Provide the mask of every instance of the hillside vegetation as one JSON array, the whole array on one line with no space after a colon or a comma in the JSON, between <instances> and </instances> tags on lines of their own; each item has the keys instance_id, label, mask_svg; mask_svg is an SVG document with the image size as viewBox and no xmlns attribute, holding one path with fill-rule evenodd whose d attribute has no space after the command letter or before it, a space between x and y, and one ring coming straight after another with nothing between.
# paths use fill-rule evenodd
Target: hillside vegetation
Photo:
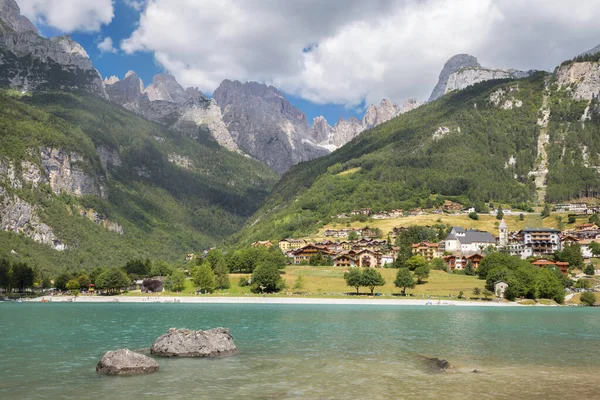
<instances>
[{"instance_id":1,"label":"hillside vegetation","mask_svg":"<svg viewBox=\"0 0 600 400\"><path fill-rule=\"evenodd\" d=\"M257 209L277 179L276 175L261 163L225 149L218 145L205 129L199 128L193 137L169 130L136 116L117 105L88 94L56 92L22 96L12 92L0 92L0 162L15 164L16 176L22 174L20 161L27 160L40 167L39 149L43 146L77 153L83 157L77 164L84 172L107 187L108 195L105 199L93 194L78 196L66 193L53 193L48 183L36 187L26 183L21 188L11 185L8 176L0 176L0 184L9 195L17 196L33 206L42 223L49 225L58 239L67 244L67 251L57 251L45 244L37 243L23 234L0 231L0 256L6 255L45 270L92 268L98 266L124 265L125 261L134 258L160 259L172 262L183 259L186 253L199 252L236 232ZM91 211L121 226L124 234L111 231L79 214ZM102 165L98 151L100 147L110 149L119 156L121 165ZM173 162L173 155L186 162Z\"/></svg>"},{"instance_id":2,"label":"hillside vegetation","mask_svg":"<svg viewBox=\"0 0 600 400\"><path fill-rule=\"evenodd\" d=\"M554 76L541 72L525 79L487 81L445 96L436 101L393 119L362 134L329 156L293 167L277 184L272 193L244 230L232 243L248 243L257 240L310 236L330 221L330 216L368 206L374 210L408 209L425 206L427 199L438 201L450 199L468 206L490 201L521 207L537 205L537 190L532 173L538 169L541 156L537 152L543 104L547 104L550 110L548 129L550 144L546 145L549 170L546 181L547 201L558 202L592 194L600 188L600 181L596 168L600 151L600 110L596 101L574 101L567 90L558 88ZM584 123L579 121L588 105L590 118Z\"/></svg>"}]
</instances>

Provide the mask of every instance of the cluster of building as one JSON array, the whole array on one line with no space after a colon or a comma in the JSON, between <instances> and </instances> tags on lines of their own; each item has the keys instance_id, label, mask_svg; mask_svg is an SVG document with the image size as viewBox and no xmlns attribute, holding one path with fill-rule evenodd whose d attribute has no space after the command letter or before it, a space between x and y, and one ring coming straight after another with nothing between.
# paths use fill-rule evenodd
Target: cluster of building
<instances>
[{"instance_id":1,"label":"cluster of building","mask_svg":"<svg viewBox=\"0 0 600 400\"><path fill-rule=\"evenodd\" d=\"M600 227L594 224L584 224L572 229L562 231L551 228L526 228L519 231L509 231L504 218L499 224L497 236L485 231L454 226L445 239L438 243L424 242L413 244L411 248L413 254L422 256L429 261L440 257L450 270L464 270L470 263L475 270L486 254L493 250L504 249L511 255L520 257L521 259L534 258L533 264L539 266L554 265L567 274L568 263L556 262L548 258L565 245L576 243L580 245L584 259L589 259L593 255L589 244L595 241L600 243ZM346 238L354 231L362 240L354 240L309 242L303 239L283 239L277 245L293 264L309 262L311 258L319 255L324 258L330 257L334 266L347 267L381 267L396 260L400 248L389 244L386 240L369 239L376 233L374 229L366 227L335 230L331 229L325 230L325 237ZM272 242L256 242L251 245L270 247ZM394 228L393 237L408 228Z\"/></svg>"},{"instance_id":2,"label":"cluster of building","mask_svg":"<svg viewBox=\"0 0 600 400\"><path fill-rule=\"evenodd\" d=\"M331 257L334 266L347 267L381 267L389 263L393 263L399 251L399 247L393 246L388 246L387 241L364 238L360 240L348 241L332 241L328 240L314 243L310 243L301 239L285 239L279 242L279 247L290 259L291 263L296 264L300 264L304 262L309 262L311 258L320 255L323 257Z\"/></svg>"}]
</instances>

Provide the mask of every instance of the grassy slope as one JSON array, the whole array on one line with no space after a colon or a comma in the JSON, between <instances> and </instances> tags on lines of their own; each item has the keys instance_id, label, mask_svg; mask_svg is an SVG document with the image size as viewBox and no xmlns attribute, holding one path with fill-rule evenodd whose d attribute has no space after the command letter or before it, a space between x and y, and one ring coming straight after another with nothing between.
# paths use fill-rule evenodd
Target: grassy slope
<instances>
[{"instance_id":1,"label":"grassy slope","mask_svg":"<svg viewBox=\"0 0 600 400\"><path fill-rule=\"evenodd\" d=\"M12 233L0 232L0 255L17 252L11 256L48 270L66 267L72 269L123 264L127 259L137 257L163 259L173 262L183 258L185 253L199 251L212 245L237 231L265 198L278 177L261 163L224 149L200 131L196 139L166 129L138 117L116 105L87 94L50 93L20 98L4 91L0 96L0 157L11 160L27 159L39 164L38 154L29 155L29 149L50 146L78 152L84 156L83 170L108 182L109 196L107 202L95 196L77 198L63 194L55 196L46 184L36 191L29 187L10 191L37 207L41 220L53 228L57 236L71 248L61 253ZM92 209L123 226L125 232L122 236L104 229L78 214L80 208ZM119 150L123 165L105 171L95 150L100 145ZM190 171L167 161L167 157L171 152L187 157L196 164ZM151 177L141 176L135 172L144 169ZM163 137L165 141L157 141L154 137Z\"/></svg>"}]
</instances>

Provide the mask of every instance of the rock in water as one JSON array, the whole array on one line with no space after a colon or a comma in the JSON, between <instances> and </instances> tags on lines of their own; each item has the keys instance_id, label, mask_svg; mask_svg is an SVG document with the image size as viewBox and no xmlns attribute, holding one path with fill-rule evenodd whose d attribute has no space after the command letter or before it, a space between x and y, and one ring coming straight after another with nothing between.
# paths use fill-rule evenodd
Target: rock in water
<instances>
[{"instance_id":1,"label":"rock in water","mask_svg":"<svg viewBox=\"0 0 600 400\"><path fill-rule=\"evenodd\" d=\"M168 357L208 357L225 356L230 355L237 351L232 336L227 328L219 327L204 331L200 330L196 331L192 330L171 328L168 333L159 337L154 343L151 348L151 354Z\"/></svg>"},{"instance_id":2,"label":"rock in water","mask_svg":"<svg viewBox=\"0 0 600 400\"><path fill-rule=\"evenodd\" d=\"M115 351L107 351L96 366L96 371L98 374L111 375L131 375L151 373L159 370L159 364L153 359L144 355L136 353L128 349L119 349Z\"/></svg>"}]
</instances>

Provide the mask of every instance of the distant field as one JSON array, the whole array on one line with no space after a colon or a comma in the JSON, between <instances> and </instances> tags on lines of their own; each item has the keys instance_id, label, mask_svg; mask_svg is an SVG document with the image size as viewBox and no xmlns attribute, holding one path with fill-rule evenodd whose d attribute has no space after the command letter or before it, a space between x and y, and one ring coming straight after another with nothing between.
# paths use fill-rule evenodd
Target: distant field
<instances>
[{"instance_id":1,"label":"distant field","mask_svg":"<svg viewBox=\"0 0 600 400\"><path fill-rule=\"evenodd\" d=\"M470 228L483 230L495 233L498 229L496 224L500 222L493 216L482 214L479 215L479 220L473 220L464 214L427 214L427 215L403 217L381 220L369 220L365 222L354 221L348 224L344 223L330 223L320 229L314 238L319 239L324 238L323 234L326 229L340 229L348 227L357 228L361 228L367 225L370 227L381 229L385 235L395 227L407 227L417 225L433 225L441 223L453 226L462 226L466 228ZM550 217L543 219L539 213L529 214L524 214L524 221L519 221L519 213L505 216L505 220L508 226L509 231L517 231L527 227L535 227L558 228L559 222L557 217L561 217L565 228L573 228L577 225L587 222L588 216L579 217L574 224L567 224L568 218L568 213L553 213Z\"/></svg>"}]
</instances>

